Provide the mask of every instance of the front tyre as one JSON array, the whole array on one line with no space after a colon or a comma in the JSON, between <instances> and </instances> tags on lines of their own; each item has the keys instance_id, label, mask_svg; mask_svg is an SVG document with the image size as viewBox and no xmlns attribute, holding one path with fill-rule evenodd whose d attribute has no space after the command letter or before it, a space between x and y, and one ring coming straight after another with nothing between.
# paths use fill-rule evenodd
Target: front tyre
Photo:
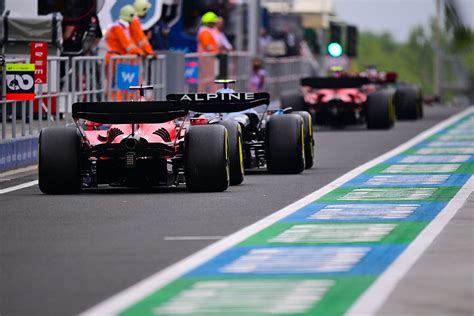
<instances>
[{"instance_id":1,"label":"front tyre","mask_svg":"<svg viewBox=\"0 0 474 316\"><path fill-rule=\"evenodd\" d=\"M305 169L311 168L314 164L314 155L315 145L313 131L312 118L309 112L303 111L299 111L291 113L299 115L303 118L304 128L304 141L305 163Z\"/></svg>"},{"instance_id":2,"label":"front tyre","mask_svg":"<svg viewBox=\"0 0 474 316\"><path fill-rule=\"evenodd\" d=\"M218 192L226 190L229 185L229 158L228 133L225 127L220 125L198 125L191 126L185 137L185 153L184 151L186 185L189 190L195 192Z\"/></svg>"},{"instance_id":3,"label":"front tyre","mask_svg":"<svg viewBox=\"0 0 474 316\"><path fill-rule=\"evenodd\" d=\"M242 131L239 123L232 121L220 121L218 124L223 126L227 129L229 142L229 161L230 181L230 185L238 185L242 183L244 179L244 165L243 150Z\"/></svg>"},{"instance_id":4,"label":"front tyre","mask_svg":"<svg viewBox=\"0 0 474 316\"><path fill-rule=\"evenodd\" d=\"M293 114L280 115L272 116L267 124L266 131L266 152L267 168L269 173L278 174L296 174L300 173L304 170L305 166L304 135L304 124L301 116Z\"/></svg>"},{"instance_id":5,"label":"front tyre","mask_svg":"<svg viewBox=\"0 0 474 316\"><path fill-rule=\"evenodd\" d=\"M39 137L38 156L38 175L39 187L42 192L48 194L58 194L79 193L82 187L82 181L80 165L81 157L80 147L81 149L80 137L75 129L64 127L53 127L51 128L44 128L41 132Z\"/></svg>"}]
</instances>

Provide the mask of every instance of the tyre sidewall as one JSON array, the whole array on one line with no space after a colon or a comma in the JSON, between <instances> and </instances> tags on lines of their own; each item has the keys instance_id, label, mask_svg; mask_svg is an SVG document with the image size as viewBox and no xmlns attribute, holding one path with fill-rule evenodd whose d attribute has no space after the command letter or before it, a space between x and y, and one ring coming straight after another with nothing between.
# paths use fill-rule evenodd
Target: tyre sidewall
<instances>
[{"instance_id":1,"label":"tyre sidewall","mask_svg":"<svg viewBox=\"0 0 474 316\"><path fill-rule=\"evenodd\" d=\"M266 136L266 146L267 168L270 173L283 174L295 174L300 173L305 169L304 140L304 124L301 116L294 114L285 114L271 117L267 125Z\"/></svg>"},{"instance_id":2,"label":"tyre sidewall","mask_svg":"<svg viewBox=\"0 0 474 316\"><path fill-rule=\"evenodd\" d=\"M392 95L388 93L384 92L376 92L368 95L366 103L366 117L367 125L368 129L386 129L390 128L394 125L395 117L395 109L393 104Z\"/></svg>"},{"instance_id":3,"label":"tyre sidewall","mask_svg":"<svg viewBox=\"0 0 474 316\"><path fill-rule=\"evenodd\" d=\"M297 111L291 113L299 115L303 118L304 128L304 139L305 147L304 145L305 157L305 168L308 169L312 167L314 163L314 140L313 129L312 118L310 113L305 111Z\"/></svg>"},{"instance_id":4,"label":"tyre sidewall","mask_svg":"<svg viewBox=\"0 0 474 316\"><path fill-rule=\"evenodd\" d=\"M185 169L186 185L189 190L194 191L214 192L227 190L229 183L229 161L228 132L224 126L214 124L210 125L191 126L185 137L185 150L184 155Z\"/></svg>"},{"instance_id":5,"label":"tyre sidewall","mask_svg":"<svg viewBox=\"0 0 474 316\"><path fill-rule=\"evenodd\" d=\"M81 173L81 149L80 137L76 129L64 127L54 127L50 128L44 128L40 133L38 147L38 177L40 190L45 193L55 194L70 193L76 193L80 191L82 184L80 173Z\"/></svg>"},{"instance_id":6,"label":"tyre sidewall","mask_svg":"<svg viewBox=\"0 0 474 316\"><path fill-rule=\"evenodd\" d=\"M240 124L236 122L232 121L222 121L217 124L224 126L227 130L228 134L229 156L229 160L230 182L231 185L237 185L243 182L244 176L243 146L242 137L242 130Z\"/></svg>"}]
</instances>

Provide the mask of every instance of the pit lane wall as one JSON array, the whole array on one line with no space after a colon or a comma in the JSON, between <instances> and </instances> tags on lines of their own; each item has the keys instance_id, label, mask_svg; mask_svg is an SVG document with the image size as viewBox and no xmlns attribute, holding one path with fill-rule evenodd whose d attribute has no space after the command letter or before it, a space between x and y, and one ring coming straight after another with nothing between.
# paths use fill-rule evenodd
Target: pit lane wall
<instances>
[{"instance_id":1,"label":"pit lane wall","mask_svg":"<svg viewBox=\"0 0 474 316\"><path fill-rule=\"evenodd\" d=\"M38 140L38 136L29 136L13 139L4 140L0 142L0 172L8 170L22 167L36 163L37 159Z\"/></svg>"}]
</instances>

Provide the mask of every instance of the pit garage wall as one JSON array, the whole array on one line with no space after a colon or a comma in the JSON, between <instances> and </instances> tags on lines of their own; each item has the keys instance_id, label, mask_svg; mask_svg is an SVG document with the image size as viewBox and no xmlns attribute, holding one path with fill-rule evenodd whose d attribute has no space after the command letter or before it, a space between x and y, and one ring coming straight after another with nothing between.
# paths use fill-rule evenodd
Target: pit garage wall
<instances>
[{"instance_id":1,"label":"pit garage wall","mask_svg":"<svg viewBox=\"0 0 474 316\"><path fill-rule=\"evenodd\" d=\"M33 164L37 162L38 136L28 136L19 138L0 141L0 172L3 172L7 170L12 169L18 168Z\"/></svg>"}]
</instances>

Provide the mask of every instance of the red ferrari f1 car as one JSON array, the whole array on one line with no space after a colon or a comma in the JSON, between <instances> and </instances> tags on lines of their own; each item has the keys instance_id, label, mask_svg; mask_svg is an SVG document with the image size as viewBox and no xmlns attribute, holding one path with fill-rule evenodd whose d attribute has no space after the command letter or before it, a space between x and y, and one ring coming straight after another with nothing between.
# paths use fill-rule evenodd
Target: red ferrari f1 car
<instances>
[{"instance_id":1,"label":"red ferrari f1 car","mask_svg":"<svg viewBox=\"0 0 474 316\"><path fill-rule=\"evenodd\" d=\"M243 95L229 99L205 99L197 95L204 102L170 101L117 102L102 102L74 103L72 116L75 122L75 127L62 127L46 128L41 131L39 142L39 187L42 192L51 194L78 193L82 188L95 187L101 184L138 187L149 186L172 186L183 184L191 191L223 191L229 187L229 161L228 132L223 125L211 124L199 118L190 118L190 111L217 112L224 103L228 109L237 111L269 102L269 95L265 93L255 93L250 97Z\"/></svg>"},{"instance_id":2,"label":"red ferrari f1 car","mask_svg":"<svg viewBox=\"0 0 474 316\"><path fill-rule=\"evenodd\" d=\"M342 77L338 78L328 77L314 77L310 78L305 78L301 80L303 95L299 94L284 95L281 100L281 108L291 107L295 110L299 110L309 111L312 115L316 124L329 125L366 124L369 129L386 129L393 126L395 119L395 110L392 100L392 93L382 90L374 90L371 92L366 91L366 86L370 84L369 78L359 77Z\"/></svg>"}]
</instances>

